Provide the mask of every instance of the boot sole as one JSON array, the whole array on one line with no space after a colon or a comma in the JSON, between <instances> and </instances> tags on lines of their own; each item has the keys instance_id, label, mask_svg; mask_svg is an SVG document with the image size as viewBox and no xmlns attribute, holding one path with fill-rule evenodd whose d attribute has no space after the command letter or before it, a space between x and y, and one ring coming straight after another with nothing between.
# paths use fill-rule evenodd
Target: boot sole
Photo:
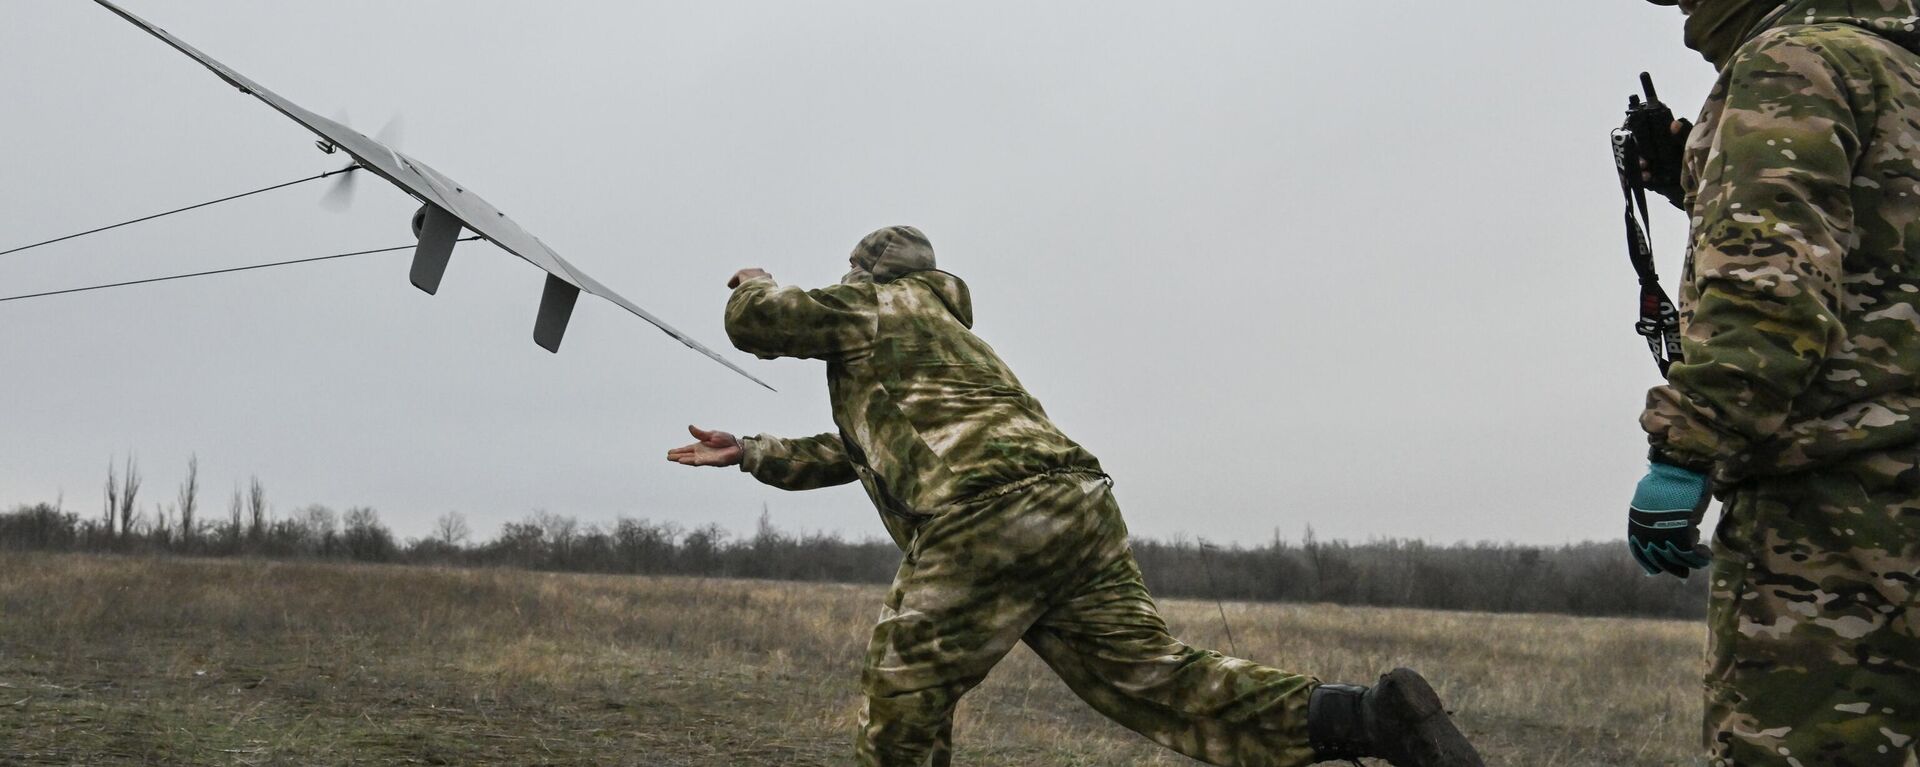
<instances>
[{"instance_id":1,"label":"boot sole","mask_svg":"<svg viewBox=\"0 0 1920 767\"><path fill-rule=\"evenodd\" d=\"M1438 696L1424 678L1416 672L1405 668L1397 668L1382 676L1375 689L1386 714L1408 729L1410 736L1405 742L1407 749L1405 767L1484 767L1484 762L1473 747L1452 722Z\"/></svg>"}]
</instances>

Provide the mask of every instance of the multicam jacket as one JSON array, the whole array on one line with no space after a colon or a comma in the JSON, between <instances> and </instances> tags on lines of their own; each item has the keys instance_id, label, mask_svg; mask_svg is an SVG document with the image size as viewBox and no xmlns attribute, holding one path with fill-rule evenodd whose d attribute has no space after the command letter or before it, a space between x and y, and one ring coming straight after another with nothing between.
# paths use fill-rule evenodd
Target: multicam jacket
<instances>
[{"instance_id":1,"label":"multicam jacket","mask_svg":"<svg viewBox=\"0 0 1920 767\"><path fill-rule=\"evenodd\" d=\"M788 440L765 435L746 439L742 469L768 485L799 491L860 480L897 543L907 547L917 522L968 499L1006 491L1053 473L1100 473L1098 460L1059 431L989 345L971 331L973 321L969 290L957 276L923 269L886 282L851 282L814 290L778 286L770 276L747 280L733 293L726 310L726 330L737 348L763 358L794 357L826 360L832 411L839 432Z\"/></svg>"},{"instance_id":2,"label":"multicam jacket","mask_svg":"<svg viewBox=\"0 0 1920 767\"><path fill-rule=\"evenodd\" d=\"M1692 232L1681 297L1684 362L1671 367L1668 384L1651 390L1641 420L1656 449L1678 462L1714 465L1721 482L1806 469L1855 453L1920 442L1920 208L1920 34L1916 34L1916 0L1792 0L1729 56L1687 145L1685 177Z\"/></svg>"}]
</instances>

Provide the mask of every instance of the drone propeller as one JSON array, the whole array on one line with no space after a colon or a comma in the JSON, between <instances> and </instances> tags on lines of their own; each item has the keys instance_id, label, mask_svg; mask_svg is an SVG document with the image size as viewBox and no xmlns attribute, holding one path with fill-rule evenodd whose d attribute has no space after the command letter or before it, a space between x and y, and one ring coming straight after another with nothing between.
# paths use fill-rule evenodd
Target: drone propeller
<instances>
[{"instance_id":1,"label":"drone propeller","mask_svg":"<svg viewBox=\"0 0 1920 767\"><path fill-rule=\"evenodd\" d=\"M328 209L337 212L343 212L350 208L355 192L358 173L341 173L322 195L320 204ZM398 149L403 130L403 119L397 114L388 120L378 133L376 140L387 146ZM330 141L316 141L316 145L323 153L332 154L338 150L338 145ZM343 109L338 115L337 121L344 125L349 125L347 113ZM358 168L357 164L346 167Z\"/></svg>"},{"instance_id":2,"label":"drone propeller","mask_svg":"<svg viewBox=\"0 0 1920 767\"><path fill-rule=\"evenodd\" d=\"M359 174L353 172L339 174L320 197L321 206L335 212L344 212L350 208L355 188L355 180ZM358 165L348 165L347 169L357 169Z\"/></svg>"}]
</instances>

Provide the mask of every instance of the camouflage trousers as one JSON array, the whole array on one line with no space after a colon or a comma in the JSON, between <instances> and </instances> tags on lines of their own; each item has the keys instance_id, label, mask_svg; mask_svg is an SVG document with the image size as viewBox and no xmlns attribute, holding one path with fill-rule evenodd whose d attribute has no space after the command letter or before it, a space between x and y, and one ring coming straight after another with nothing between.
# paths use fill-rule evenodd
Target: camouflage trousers
<instances>
[{"instance_id":1,"label":"camouflage trousers","mask_svg":"<svg viewBox=\"0 0 1920 767\"><path fill-rule=\"evenodd\" d=\"M1816 471L1747 482L1734 488L1724 504L1711 571L1705 737L1713 765L1743 765L1920 767L1915 741L1920 731L1920 560L1920 450L1862 455Z\"/></svg>"},{"instance_id":2,"label":"camouflage trousers","mask_svg":"<svg viewBox=\"0 0 1920 767\"><path fill-rule=\"evenodd\" d=\"M971 503L921 523L900 568L867 651L857 749L860 765L892 767L943 767L951 762L954 706L1019 641L1024 641L1084 701L1123 726L1188 756L1213 764L1285 767L1312 762L1305 717L1308 697L1317 680L1186 646L1170 635L1142 581L1127 542L1126 528L1104 478L1071 475L1050 478L1014 493Z\"/></svg>"}]
</instances>

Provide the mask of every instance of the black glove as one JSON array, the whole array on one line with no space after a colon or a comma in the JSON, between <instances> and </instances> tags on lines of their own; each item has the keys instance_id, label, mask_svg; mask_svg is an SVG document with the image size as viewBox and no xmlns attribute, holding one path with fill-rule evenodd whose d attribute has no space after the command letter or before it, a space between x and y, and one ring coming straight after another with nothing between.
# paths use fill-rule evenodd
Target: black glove
<instances>
[{"instance_id":1,"label":"black glove","mask_svg":"<svg viewBox=\"0 0 1920 767\"><path fill-rule=\"evenodd\" d=\"M1682 187L1684 152L1693 126L1688 120L1675 118L1670 108L1659 100L1650 76L1642 72L1641 77L1645 100L1636 96L1629 99L1629 107L1622 127L1614 133L1616 163L1624 181L1631 187L1655 192L1665 197L1675 206L1684 208L1684 191Z\"/></svg>"},{"instance_id":2,"label":"black glove","mask_svg":"<svg viewBox=\"0 0 1920 767\"><path fill-rule=\"evenodd\" d=\"M1648 176L1643 182L1646 188L1663 196L1676 208L1685 210L1684 199L1685 191L1682 185L1682 159L1689 135L1693 127L1690 121L1683 119L1672 121L1679 127L1665 126L1664 134L1648 140L1649 146L1643 148L1646 165L1644 169Z\"/></svg>"}]
</instances>

